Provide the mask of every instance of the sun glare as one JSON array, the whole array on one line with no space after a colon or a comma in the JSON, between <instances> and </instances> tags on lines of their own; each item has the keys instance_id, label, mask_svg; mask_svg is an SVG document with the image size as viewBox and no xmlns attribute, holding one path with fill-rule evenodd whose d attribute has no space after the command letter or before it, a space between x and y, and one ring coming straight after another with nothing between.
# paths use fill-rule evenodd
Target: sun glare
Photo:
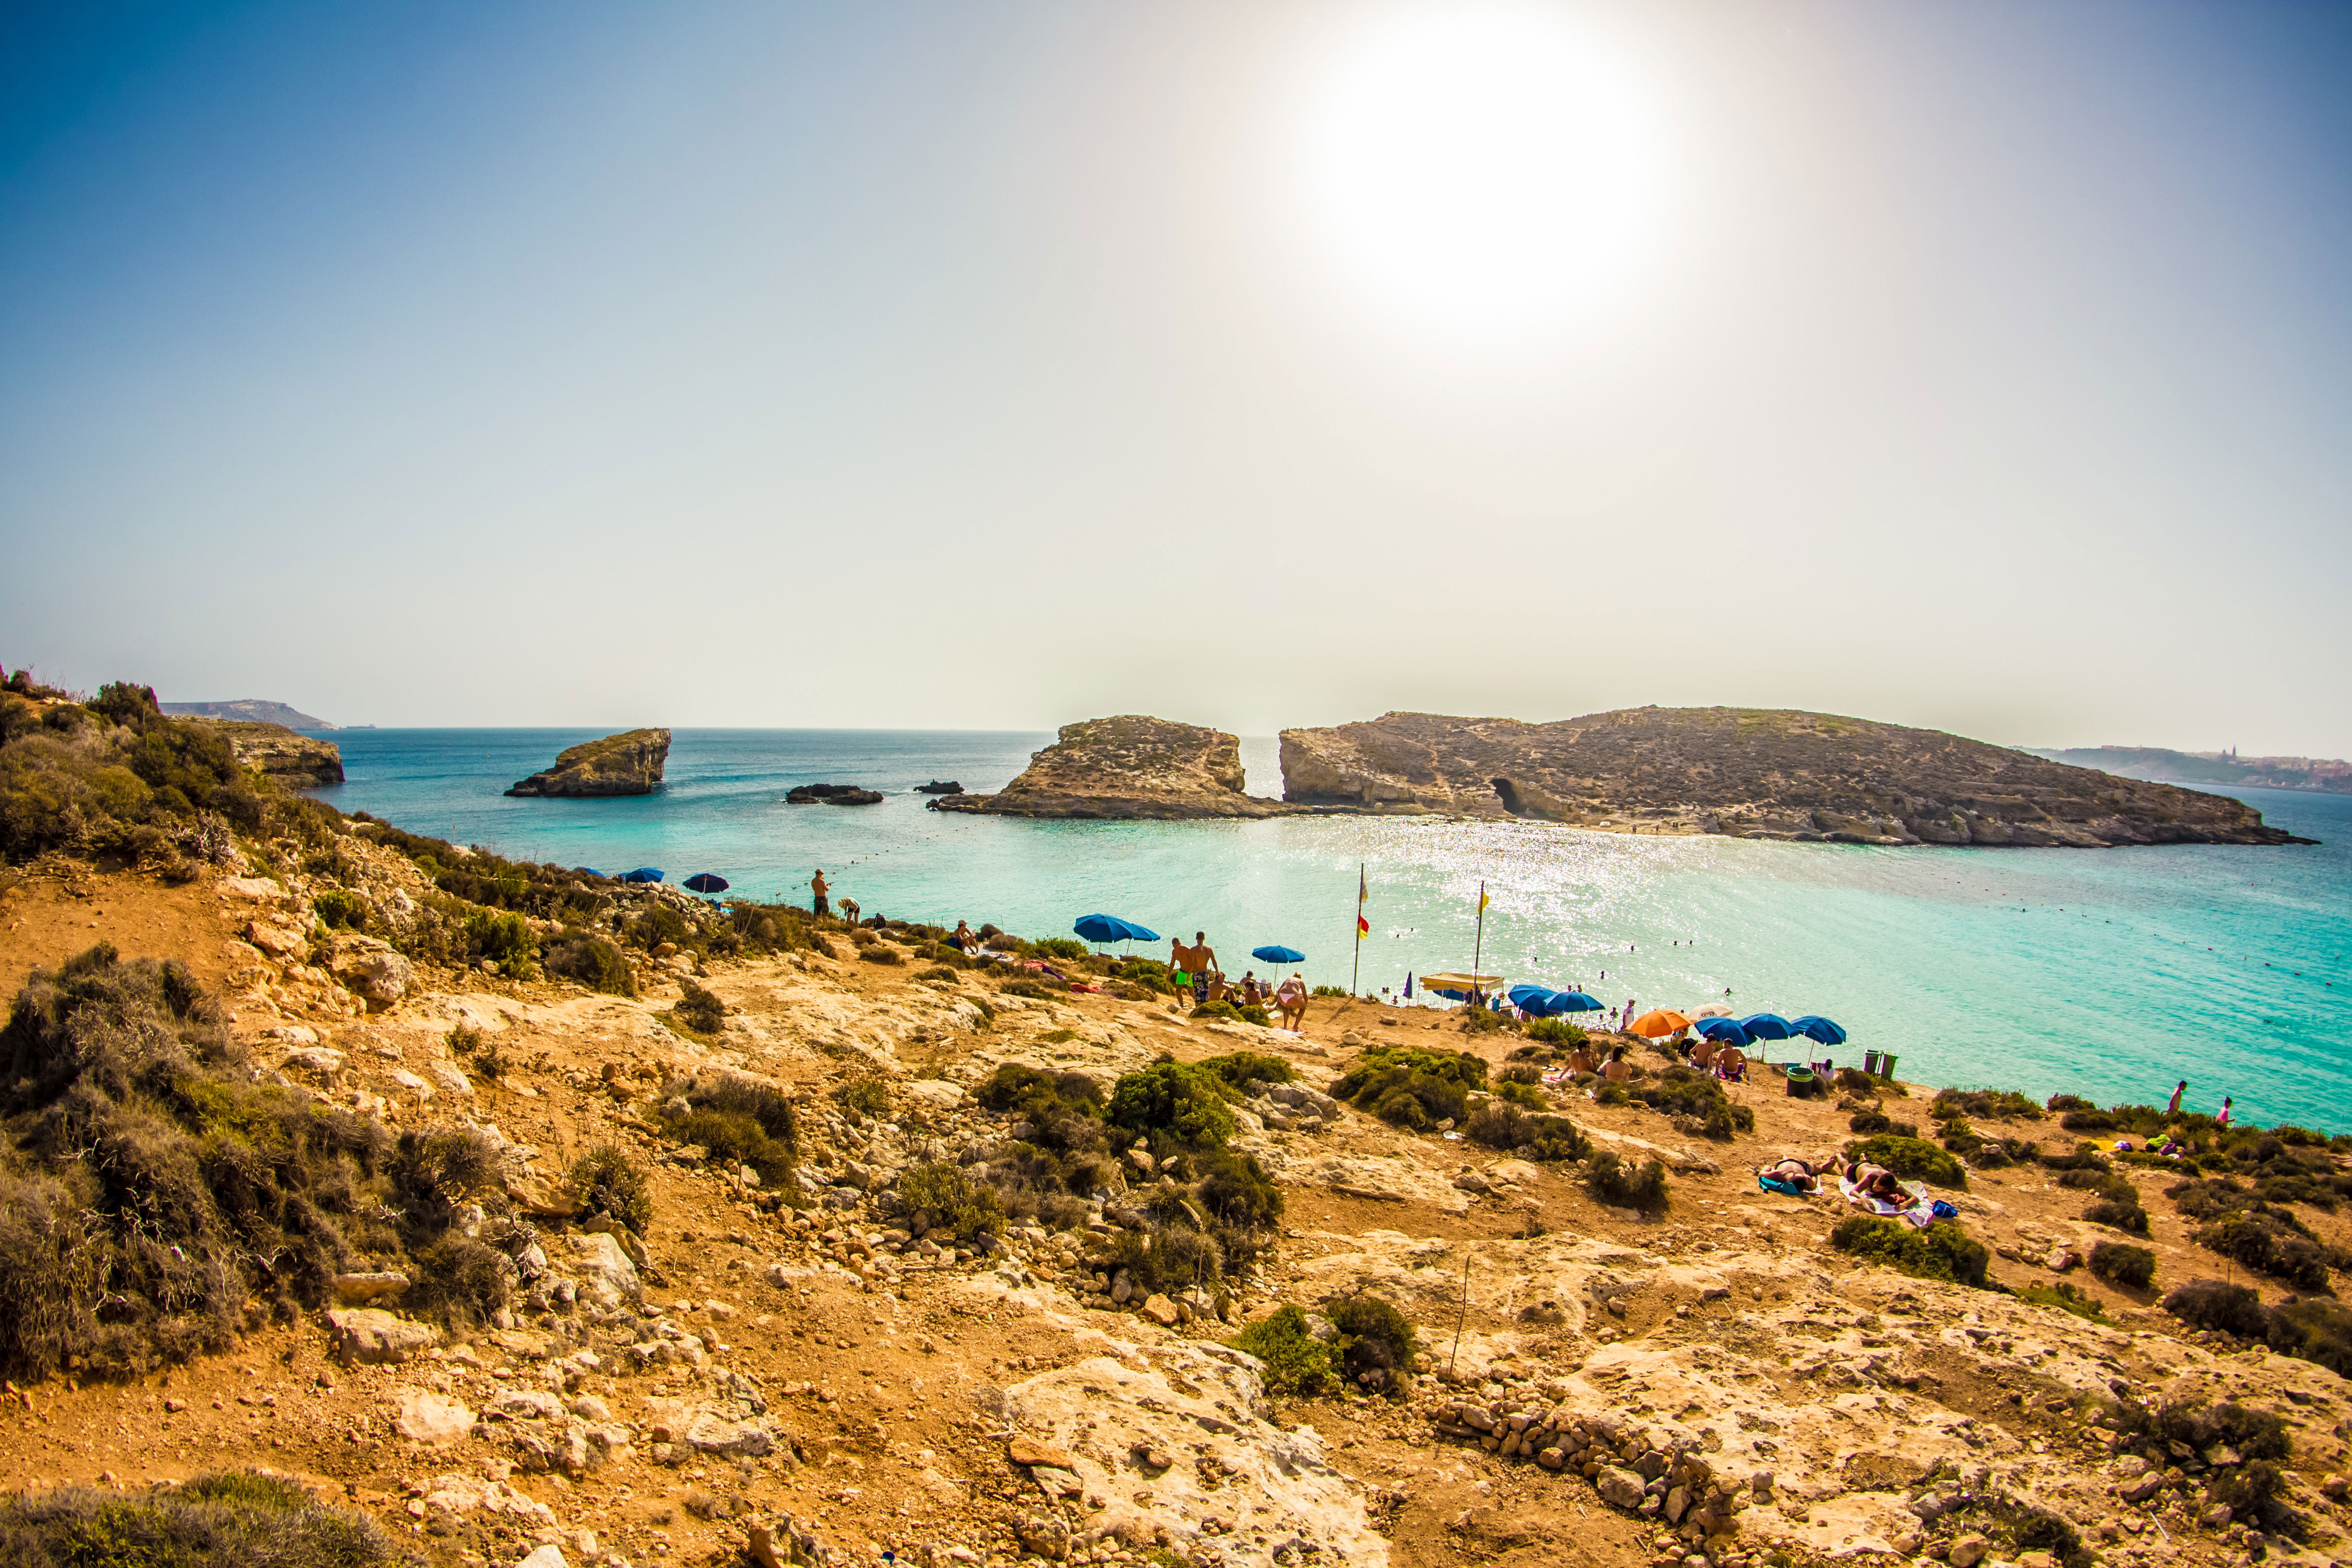
<instances>
[{"instance_id":1,"label":"sun glare","mask_svg":"<svg viewBox=\"0 0 2352 1568\"><path fill-rule=\"evenodd\" d=\"M1329 55L1307 119L1304 174L1312 230L1355 293L1389 318L1439 337L1486 341L1547 333L1606 303L1638 265L1650 232L1657 177L1656 140L1629 72L1552 8L1509 5L1436 5L1390 16Z\"/></svg>"}]
</instances>

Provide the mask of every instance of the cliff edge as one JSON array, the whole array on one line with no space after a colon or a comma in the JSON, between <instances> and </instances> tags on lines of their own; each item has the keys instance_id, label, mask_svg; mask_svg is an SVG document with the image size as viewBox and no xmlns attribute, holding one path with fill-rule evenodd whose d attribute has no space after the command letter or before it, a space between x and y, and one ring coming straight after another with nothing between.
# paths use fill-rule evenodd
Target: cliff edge
<instances>
[{"instance_id":1,"label":"cliff edge","mask_svg":"<svg viewBox=\"0 0 2352 1568\"><path fill-rule=\"evenodd\" d=\"M260 771L290 789L306 789L344 783L345 775L339 747L335 743L301 734L279 723L212 719L194 716L182 721L202 722L220 731L228 738L238 764Z\"/></svg>"},{"instance_id":2,"label":"cliff edge","mask_svg":"<svg viewBox=\"0 0 2352 1568\"><path fill-rule=\"evenodd\" d=\"M647 795L661 784L672 732L667 728L635 730L566 748L551 768L520 781L504 793L509 796L540 797L602 797Z\"/></svg>"},{"instance_id":3,"label":"cliff edge","mask_svg":"<svg viewBox=\"0 0 2352 1568\"><path fill-rule=\"evenodd\" d=\"M1290 809L1279 802L1248 795L1234 734L1141 715L1122 715L1062 726L1055 744L1034 754L1031 766L997 795L943 795L928 802L931 809L1045 818L1177 820L1275 816Z\"/></svg>"},{"instance_id":4,"label":"cliff edge","mask_svg":"<svg viewBox=\"0 0 2352 1568\"><path fill-rule=\"evenodd\" d=\"M2170 843L2268 845L2310 842L2263 825L2259 812L2234 799L2084 769L1943 732L1797 710L1651 708L1609 711L1548 723L1393 712L1369 722L1282 732L1280 751L1287 803L1376 812L1432 811L1496 818L1526 817L1612 830L1855 843L2085 847Z\"/></svg>"}]
</instances>

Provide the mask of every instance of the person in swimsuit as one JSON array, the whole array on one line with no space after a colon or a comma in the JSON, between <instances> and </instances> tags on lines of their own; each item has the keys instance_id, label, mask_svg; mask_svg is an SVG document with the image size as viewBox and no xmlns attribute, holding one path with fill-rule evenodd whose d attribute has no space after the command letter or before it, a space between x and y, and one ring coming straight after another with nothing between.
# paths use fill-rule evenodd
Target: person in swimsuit
<instances>
[{"instance_id":1,"label":"person in swimsuit","mask_svg":"<svg viewBox=\"0 0 2352 1568\"><path fill-rule=\"evenodd\" d=\"M1846 1165L1843 1174L1861 1195L1900 1203L1905 1197L1898 1179L1890 1170L1861 1161L1853 1161Z\"/></svg>"},{"instance_id":2,"label":"person in swimsuit","mask_svg":"<svg viewBox=\"0 0 2352 1568\"><path fill-rule=\"evenodd\" d=\"M1302 1026L1308 992L1302 974L1295 973L1292 976L1283 981L1276 991L1274 999L1282 1017L1282 1026L1295 1032Z\"/></svg>"},{"instance_id":3,"label":"person in swimsuit","mask_svg":"<svg viewBox=\"0 0 2352 1568\"><path fill-rule=\"evenodd\" d=\"M818 868L810 882L814 896L813 911L815 916L821 918L828 916L830 912L828 899L830 886L822 868Z\"/></svg>"},{"instance_id":4,"label":"person in swimsuit","mask_svg":"<svg viewBox=\"0 0 2352 1568\"><path fill-rule=\"evenodd\" d=\"M1629 1080L1632 1075L1632 1067L1625 1059L1627 1047L1622 1046L1613 1047L1601 1074L1612 1081L1622 1082Z\"/></svg>"},{"instance_id":5,"label":"person in swimsuit","mask_svg":"<svg viewBox=\"0 0 2352 1568\"><path fill-rule=\"evenodd\" d=\"M2179 1117L2180 1110L2181 1101L2189 1082L2184 1079L2179 1080L2171 1095L2168 1107L2167 1117Z\"/></svg>"},{"instance_id":6,"label":"person in swimsuit","mask_svg":"<svg viewBox=\"0 0 2352 1568\"><path fill-rule=\"evenodd\" d=\"M1180 994L1190 989L1192 984L1192 950L1181 942L1181 939L1171 939L1171 956L1169 963L1171 981Z\"/></svg>"},{"instance_id":7,"label":"person in swimsuit","mask_svg":"<svg viewBox=\"0 0 2352 1568\"><path fill-rule=\"evenodd\" d=\"M1195 942L1187 956L1196 1005L1203 1005L1213 998L1213 985L1217 979L1217 959L1213 948L1208 945L1204 931L1196 931Z\"/></svg>"}]
</instances>

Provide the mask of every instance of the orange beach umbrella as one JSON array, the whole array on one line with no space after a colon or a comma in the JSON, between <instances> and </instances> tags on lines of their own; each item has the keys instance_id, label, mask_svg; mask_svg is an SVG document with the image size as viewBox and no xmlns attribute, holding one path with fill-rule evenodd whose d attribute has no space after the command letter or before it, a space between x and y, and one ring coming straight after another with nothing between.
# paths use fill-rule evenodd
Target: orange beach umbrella
<instances>
[{"instance_id":1,"label":"orange beach umbrella","mask_svg":"<svg viewBox=\"0 0 2352 1568\"><path fill-rule=\"evenodd\" d=\"M1661 1009L1652 1011L1638 1018L1631 1026L1633 1032L1649 1038L1659 1038L1668 1037L1692 1026L1692 1020L1682 1014L1672 1010Z\"/></svg>"}]
</instances>

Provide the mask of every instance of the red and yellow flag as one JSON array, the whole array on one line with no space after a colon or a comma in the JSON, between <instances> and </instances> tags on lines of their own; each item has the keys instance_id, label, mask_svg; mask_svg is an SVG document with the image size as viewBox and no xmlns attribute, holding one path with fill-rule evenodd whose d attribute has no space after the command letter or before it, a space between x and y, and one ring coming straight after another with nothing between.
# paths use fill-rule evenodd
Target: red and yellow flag
<instances>
[{"instance_id":1,"label":"red and yellow flag","mask_svg":"<svg viewBox=\"0 0 2352 1568\"><path fill-rule=\"evenodd\" d=\"M1370 930L1365 910L1369 890L1365 873L1360 869L1359 913L1357 936L1360 941L1367 939Z\"/></svg>"}]
</instances>

